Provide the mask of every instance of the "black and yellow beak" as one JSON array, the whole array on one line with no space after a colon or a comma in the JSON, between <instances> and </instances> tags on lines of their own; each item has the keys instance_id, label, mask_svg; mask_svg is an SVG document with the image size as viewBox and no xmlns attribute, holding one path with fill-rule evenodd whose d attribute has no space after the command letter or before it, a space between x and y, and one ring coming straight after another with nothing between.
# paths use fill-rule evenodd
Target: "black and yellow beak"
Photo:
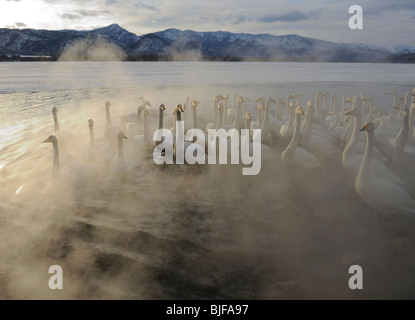
<instances>
[{"instance_id":1,"label":"black and yellow beak","mask_svg":"<svg viewBox=\"0 0 415 320\"><path fill-rule=\"evenodd\" d=\"M364 124L364 126L359 130L362 131L367 131L369 126L368 124Z\"/></svg>"}]
</instances>

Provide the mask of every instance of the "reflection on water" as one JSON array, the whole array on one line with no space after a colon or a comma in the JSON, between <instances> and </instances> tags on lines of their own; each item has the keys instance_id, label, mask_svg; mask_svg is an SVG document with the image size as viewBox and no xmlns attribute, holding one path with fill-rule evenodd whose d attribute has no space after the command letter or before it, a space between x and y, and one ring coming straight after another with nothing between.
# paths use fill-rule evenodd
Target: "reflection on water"
<instances>
[{"instance_id":1,"label":"reflection on water","mask_svg":"<svg viewBox=\"0 0 415 320\"><path fill-rule=\"evenodd\" d=\"M354 188L354 182L341 165L341 153L318 169L307 172L285 168L280 156L284 146L277 143L272 146L273 158L263 166L258 176L242 176L239 165L171 166L156 166L149 157L137 161L137 168L129 174L114 173L103 168L98 176L81 187L72 187L65 181L52 179L52 145L39 143L54 132L51 108L57 106L61 130L74 134L74 143L60 148L60 161L62 169L76 161L87 161L89 144L88 119L94 119L96 140L102 138L105 125L105 100L111 100L113 125L120 125L119 116L137 110L137 96L143 95L156 106L162 102L166 103L166 123L173 125L172 107L185 101L187 95L200 101L200 118L209 121L214 97L217 93L242 94L253 100L260 96L284 97L289 93L303 92L305 101L311 99L317 90L326 90L339 95L365 93L377 96L385 108L392 103L379 94L391 89L391 84L380 83L358 84L341 82L333 83L322 82L268 84L263 82L234 84L228 79L226 85L191 84L158 87L150 86L99 86L51 89L53 80L42 90L4 90L0 98L0 254L0 298L151 299L229 299L328 298L413 298L415 294L413 221L409 218L384 219L361 200ZM362 265L364 272L364 290L356 293L348 288L348 267L354 264ZM64 273L64 291L58 292L47 289L49 265L61 265ZM413 84L394 84L394 88L402 92L412 89ZM153 130L159 124L156 118L150 123ZM79 78L95 79L89 73ZM15 81L25 76L24 69ZM253 112L254 102L247 106Z\"/></svg>"}]
</instances>

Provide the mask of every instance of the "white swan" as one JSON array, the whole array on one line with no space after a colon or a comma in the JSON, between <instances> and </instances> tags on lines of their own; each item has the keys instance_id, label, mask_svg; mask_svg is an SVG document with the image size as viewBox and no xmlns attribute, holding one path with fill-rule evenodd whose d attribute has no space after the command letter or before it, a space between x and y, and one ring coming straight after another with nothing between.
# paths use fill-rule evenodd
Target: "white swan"
<instances>
[{"instance_id":1,"label":"white swan","mask_svg":"<svg viewBox=\"0 0 415 320\"><path fill-rule=\"evenodd\" d=\"M54 128L55 134L54 132L55 137L59 140L62 145L69 146L74 146L75 140L74 142L75 138L74 136L71 132L67 131L61 131L57 114L58 110L56 107L52 107L52 113L54 121Z\"/></svg>"},{"instance_id":2,"label":"white swan","mask_svg":"<svg viewBox=\"0 0 415 320\"><path fill-rule=\"evenodd\" d=\"M166 109L164 104L162 102L159 107L159 122L158 129L163 129L164 127L164 112ZM161 137L161 139L157 139L154 143L154 146L156 146L160 144L160 143L165 140ZM160 138L160 136L157 137Z\"/></svg>"},{"instance_id":3,"label":"white swan","mask_svg":"<svg viewBox=\"0 0 415 320\"><path fill-rule=\"evenodd\" d=\"M184 129L183 125L182 114L184 111L182 105L178 104L176 107L176 130L175 141L173 149L173 155L177 162L178 158L182 160L187 164L185 153L188 148L193 145L193 142L185 141ZM206 149L204 149L204 155L198 154L198 163L201 163L206 160L205 156ZM181 154L177 154L178 151Z\"/></svg>"},{"instance_id":4,"label":"white swan","mask_svg":"<svg viewBox=\"0 0 415 320\"><path fill-rule=\"evenodd\" d=\"M90 162L102 164L106 167L110 164L112 159L114 155L114 151L112 147L103 141L97 144L95 140L94 131L94 122L92 119L88 119L88 124L90 136L90 142L88 160Z\"/></svg>"},{"instance_id":5,"label":"white swan","mask_svg":"<svg viewBox=\"0 0 415 320\"><path fill-rule=\"evenodd\" d=\"M289 119L287 124L282 125L279 133L279 137L285 142L289 142L292 137L294 132L295 112L295 106L293 101L290 101L289 106Z\"/></svg>"},{"instance_id":6,"label":"white swan","mask_svg":"<svg viewBox=\"0 0 415 320\"><path fill-rule=\"evenodd\" d=\"M214 97L213 109L214 113L214 120L212 123L208 123L206 126L205 131L207 134L209 129L215 129L217 128L218 120L218 107L220 100L222 100L223 97L219 95L218 95ZM180 112L183 112L183 109L181 109L182 111ZM176 111L177 113L177 109L176 107Z\"/></svg>"},{"instance_id":7,"label":"white swan","mask_svg":"<svg viewBox=\"0 0 415 320\"><path fill-rule=\"evenodd\" d=\"M376 177L371 174L371 168L373 159L374 141L374 127L372 122L370 122L365 124L361 130L367 132L367 143L365 155L359 170L355 183L356 190L363 200L371 207L380 212L388 214L399 213L406 213L415 214L415 202L404 189L391 181Z\"/></svg>"},{"instance_id":8,"label":"white swan","mask_svg":"<svg viewBox=\"0 0 415 320\"><path fill-rule=\"evenodd\" d=\"M106 116L106 123L104 133L104 137L107 138L112 145L117 145L117 138L118 132L122 131L122 128L118 126L112 126L110 107L111 103L107 100L105 104Z\"/></svg>"},{"instance_id":9,"label":"white swan","mask_svg":"<svg viewBox=\"0 0 415 320\"><path fill-rule=\"evenodd\" d=\"M302 137L300 145L309 151L322 157L331 157L339 154L339 150L336 146L331 140L331 137L327 135L327 138L321 136L324 132L316 131L321 135L313 134L313 104L311 100L307 104L307 124Z\"/></svg>"},{"instance_id":10,"label":"white swan","mask_svg":"<svg viewBox=\"0 0 415 320\"><path fill-rule=\"evenodd\" d=\"M95 181L99 176L100 171L102 167L89 163L79 162L75 162L61 169L60 170L59 155L59 148L58 139L53 134L46 139L41 143L52 143L53 147L53 162L52 177L58 178L61 183L69 184L74 187L85 187L89 185Z\"/></svg>"},{"instance_id":11,"label":"white swan","mask_svg":"<svg viewBox=\"0 0 415 320\"><path fill-rule=\"evenodd\" d=\"M361 113L360 109L356 108L347 113L354 116L354 123L352 135L350 139L348 144L344 150L342 154L342 163L344 167L352 176L352 177L356 177L363 159L363 155L356 154L356 147L359 141L359 134L360 132L359 127L361 127ZM372 170L374 175L397 183L402 183L401 179L400 179L387 168L382 162L375 158L373 159Z\"/></svg>"},{"instance_id":12,"label":"white swan","mask_svg":"<svg viewBox=\"0 0 415 320\"><path fill-rule=\"evenodd\" d=\"M295 111L296 117L294 133L290 143L282 153L281 157L283 161L287 166L291 166L296 167L307 169L314 169L322 166L318 160L313 154L302 148L298 147L299 139L300 141L301 125L301 117L304 113L300 107L297 107Z\"/></svg>"},{"instance_id":13,"label":"white swan","mask_svg":"<svg viewBox=\"0 0 415 320\"><path fill-rule=\"evenodd\" d=\"M268 97L266 101L265 102L265 108L263 120L260 132L256 132L256 135L261 135L261 143L267 145L272 144L273 139L271 134L270 127L270 122L269 115L270 117L269 111L271 102L276 102L272 97ZM256 141L259 139L254 136L253 140Z\"/></svg>"},{"instance_id":14,"label":"white swan","mask_svg":"<svg viewBox=\"0 0 415 320\"><path fill-rule=\"evenodd\" d=\"M111 165L111 171L114 172L131 172L136 166L137 168L137 163L134 159L135 157L124 153L123 142L124 139L128 139L121 130L117 136L117 144L118 150L117 154L113 159Z\"/></svg>"},{"instance_id":15,"label":"white swan","mask_svg":"<svg viewBox=\"0 0 415 320\"><path fill-rule=\"evenodd\" d=\"M127 153L133 155L140 156L146 158L153 149L153 137L150 132L149 125L149 114L146 109L143 114L144 116L144 126L143 135L137 135L130 139L126 145ZM119 142L119 136L118 139Z\"/></svg>"},{"instance_id":16,"label":"white swan","mask_svg":"<svg viewBox=\"0 0 415 320\"><path fill-rule=\"evenodd\" d=\"M132 136L142 134L143 130L143 120L142 113L145 109L145 106L139 106L137 110L137 113L125 115L121 116L120 119L123 123L124 128L127 135Z\"/></svg>"}]
</instances>

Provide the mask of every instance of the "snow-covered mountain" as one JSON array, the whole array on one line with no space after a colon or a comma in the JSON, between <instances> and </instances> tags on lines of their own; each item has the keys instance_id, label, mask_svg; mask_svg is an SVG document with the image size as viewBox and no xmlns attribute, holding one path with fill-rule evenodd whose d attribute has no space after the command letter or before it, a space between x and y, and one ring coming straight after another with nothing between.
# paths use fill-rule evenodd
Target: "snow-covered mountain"
<instances>
[{"instance_id":1,"label":"snow-covered mountain","mask_svg":"<svg viewBox=\"0 0 415 320\"><path fill-rule=\"evenodd\" d=\"M0 29L0 55L46 55L57 58L66 50L78 41L87 40L88 45L93 47L94 43L105 41L124 51L132 59L150 58L155 59L179 59L183 60L206 59L245 60L321 61L377 61L394 53L388 49L360 44L337 43L293 35L283 35L235 33L221 31L213 32L199 32L188 30L169 29L162 31L138 36L124 29L115 23L107 27L86 31L64 30L56 31L25 29Z\"/></svg>"}]
</instances>

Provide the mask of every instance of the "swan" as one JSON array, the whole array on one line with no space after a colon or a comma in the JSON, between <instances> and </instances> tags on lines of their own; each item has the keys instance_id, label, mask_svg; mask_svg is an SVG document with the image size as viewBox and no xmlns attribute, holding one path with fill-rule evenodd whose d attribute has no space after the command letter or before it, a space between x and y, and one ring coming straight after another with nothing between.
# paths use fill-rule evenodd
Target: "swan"
<instances>
[{"instance_id":1,"label":"swan","mask_svg":"<svg viewBox=\"0 0 415 320\"><path fill-rule=\"evenodd\" d=\"M266 145L259 142L258 140L254 141L252 132L251 117L251 116L247 111L244 118L245 120L245 127L250 130L249 131L247 136L241 136L241 145L247 142L248 139L249 147L249 154L253 154L254 152L254 148L260 147L259 148L261 152L261 163L266 164L271 161L274 157L271 148ZM229 151L230 147L228 144L228 149Z\"/></svg>"},{"instance_id":2,"label":"swan","mask_svg":"<svg viewBox=\"0 0 415 320\"><path fill-rule=\"evenodd\" d=\"M206 126L205 132L208 133L208 130L211 129L215 129L217 128L218 120L218 107L220 100L222 100L223 97L219 95L218 95L214 97L213 110L214 108L214 122L212 123L208 123ZM183 112L183 109L181 109L182 111L180 112ZM177 112L177 107L176 110Z\"/></svg>"},{"instance_id":3,"label":"swan","mask_svg":"<svg viewBox=\"0 0 415 320\"><path fill-rule=\"evenodd\" d=\"M291 101L294 97L293 95L289 94L288 94L286 98L286 102L284 103L287 109L287 112L282 115L282 119L283 121L287 121L289 118L291 114L290 110L292 110L289 107L290 103L290 99Z\"/></svg>"},{"instance_id":4,"label":"swan","mask_svg":"<svg viewBox=\"0 0 415 320\"><path fill-rule=\"evenodd\" d=\"M290 143L282 153L281 157L284 163L289 166L300 167L306 169L313 169L317 168L321 166L317 158L313 154L306 150L297 146L300 140L301 126L301 115L304 115L303 110L298 106L295 111L295 117L296 117L294 133Z\"/></svg>"},{"instance_id":5,"label":"swan","mask_svg":"<svg viewBox=\"0 0 415 320\"><path fill-rule=\"evenodd\" d=\"M135 113L133 113L122 115L119 117L121 122L124 124L133 123L138 123L143 119L142 112L143 111L144 111L146 106L145 105L141 105L138 107L138 111Z\"/></svg>"},{"instance_id":6,"label":"swan","mask_svg":"<svg viewBox=\"0 0 415 320\"><path fill-rule=\"evenodd\" d=\"M355 181L355 187L357 192L364 201L370 206L379 212L387 214L398 213L406 213L415 214L415 202L402 187L388 180L371 175L371 169L373 161L374 139L374 126L372 122L369 122L364 125L361 131L366 131L367 137L366 151Z\"/></svg>"},{"instance_id":7,"label":"swan","mask_svg":"<svg viewBox=\"0 0 415 320\"><path fill-rule=\"evenodd\" d=\"M268 97L265 102L265 108L263 120L261 128L261 131L256 132L255 136L254 136L253 140L255 141L259 139L255 137L257 136L256 135L261 135L261 143L267 145L272 144L272 140L273 141L270 129L270 122L269 115L270 117L269 111L271 102L277 102L272 97ZM272 124L275 125L275 123Z\"/></svg>"},{"instance_id":8,"label":"swan","mask_svg":"<svg viewBox=\"0 0 415 320\"><path fill-rule=\"evenodd\" d=\"M221 103L219 103L218 108L218 124L216 130L221 129L221 128L226 130L227 131L233 127L230 125L225 125L223 120L224 108L223 104Z\"/></svg>"},{"instance_id":9,"label":"swan","mask_svg":"<svg viewBox=\"0 0 415 320\"><path fill-rule=\"evenodd\" d=\"M283 107L285 104L285 102L280 98L279 97L277 104L276 112L275 116L276 120L281 121L282 124L282 115Z\"/></svg>"},{"instance_id":10,"label":"swan","mask_svg":"<svg viewBox=\"0 0 415 320\"><path fill-rule=\"evenodd\" d=\"M328 156L330 157L339 153L339 151L335 144L331 141L331 137L329 136L325 138L319 135L313 135L313 104L311 100L307 102L307 123L306 128L301 139L301 143L300 145L309 151L320 155L323 157ZM322 134L322 132L319 133Z\"/></svg>"},{"instance_id":11,"label":"swan","mask_svg":"<svg viewBox=\"0 0 415 320\"><path fill-rule=\"evenodd\" d=\"M354 122L352 135L350 139L348 144L344 150L342 154L342 161L343 167L353 176L351 177L356 177L363 159L363 155L356 154L357 145L358 143L361 124L361 111L357 108L351 110L348 114L354 116ZM375 158L372 165L373 175L392 181L396 183L402 183L401 179L400 179L387 168L382 162Z\"/></svg>"},{"instance_id":12,"label":"swan","mask_svg":"<svg viewBox=\"0 0 415 320\"><path fill-rule=\"evenodd\" d=\"M134 154L140 156L146 157L153 148L153 142L149 127L149 115L148 110L145 110L143 114L144 116L144 126L143 135L137 135L130 139L127 145L126 144L127 149L127 153L132 155ZM118 146L119 144L119 135L118 137Z\"/></svg>"},{"instance_id":13,"label":"swan","mask_svg":"<svg viewBox=\"0 0 415 320\"><path fill-rule=\"evenodd\" d=\"M107 100L105 104L106 116L106 122L104 134L104 137L107 138L112 145L116 145L117 143L117 136L119 131L122 131L122 128L118 126L112 126L110 107L111 103Z\"/></svg>"},{"instance_id":14,"label":"swan","mask_svg":"<svg viewBox=\"0 0 415 320\"><path fill-rule=\"evenodd\" d=\"M232 108L228 108L227 113L227 117L226 115L228 121L226 122L229 123L234 123L236 116L237 101L238 95L235 95L234 98L234 106Z\"/></svg>"},{"instance_id":15,"label":"swan","mask_svg":"<svg viewBox=\"0 0 415 320\"><path fill-rule=\"evenodd\" d=\"M193 145L193 142L185 141L184 130L183 126L182 129L181 126L183 125L182 118L182 114L184 111L182 105L178 104L176 107L176 118L177 116L176 125L176 130L175 143L173 149L173 155L176 160L176 163L181 164L187 163L185 154L186 154L187 149ZM199 163L205 163L206 159L205 158L205 154L206 150L205 148L202 156L199 152L198 154L197 161ZM180 151L180 154L176 153ZM183 160L183 163L180 161Z\"/></svg>"},{"instance_id":16,"label":"swan","mask_svg":"<svg viewBox=\"0 0 415 320\"><path fill-rule=\"evenodd\" d=\"M279 137L286 142L290 141L294 132L295 111L295 106L293 101L290 101L289 106L289 119L287 124L282 125L279 133Z\"/></svg>"},{"instance_id":17,"label":"swan","mask_svg":"<svg viewBox=\"0 0 415 320\"><path fill-rule=\"evenodd\" d=\"M158 116L158 112L157 108L151 108L153 107L151 103L142 96L141 96L136 99L139 101L141 101L141 106L143 106L148 112L150 117L156 117ZM144 118L143 114L141 114L141 117ZM148 107L150 108L147 108Z\"/></svg>"},{"instance_id":18,"label":"swan","mask_svg":"<svg viewBox=\"0 0 415 320\"><path fill-rule=\"evenodd\" d=\"M53 147L53 162L52 177L58 179L64 183L69 184L74 187L85 187L89 185L95 181L99 176L100 171L101 167L90 163L75 162L68 166L60 169L59 156L59 146L57 137L55 135L51 135L41 143L52 143Z\"/></svg>"},{"instance_id":19,"label":"swan","mask_svg":"<svg viewBox=\"0 0 415 320\"><path fill-rule=\"evenodd\" d=\"M105 167L109 165L114 155L114 152L112 147L104 142L96 144L94 134L94 122L92 119L88 119L88 124L90 136L90 141L88 161L90 162L103 164Z\"/></svg>"},{"instance_id":20,"label":"swan","mask_svg":"<svg viewBox=\"0 0 415 320\"><path fill-rule=\"evenodd\" d=\"M131 172L137 165L136 161L134 161L134 157L129 156L129 155L124 153L123 145L123 141L124 139L128 139L121 130L117 136L117 141L118 151L117 155L113 158L111 165L111 171L114 172Z\"/></svg>"},{"instance_id":21,"label":"swan","mask_svg":"<svg viewBox=\"0 0 415 320\"><path fill-rule=\"evenodd\" d=\"M224 99L224 113L223 118L224 124L229 124L228 117L228 109L229 95L227 94L222 97L224 97L223 101Z\"/></svg>"},{"instance_id":22,"label":"swan","mask_svg":"<svg viewBox=\"0 0 415 320\"><path fill-rule=\"evenodd\" d=\"M164 123L163 118L164 112L166 109L164 104L162 102L159 107L159 124L158 129L163 129L164 127ZM154 146L156 146L160 144L164 139L160 139L159 141L158 139L154 142Z\"/></svg>"},{"instance_id":23,"label":"swan","mask_svg":"<svg viewBox=\"0 0 415 320\"><path fill-rule=\"evenodd\" d=\"M61 131L57 114L58 110L56 107L52 107L52 113L54 121L54 128L55 134L54 132L55 137L57 137L62 145L69 145L73 146L75 140L74 136L71 132L67 131Z\"/></svg>"},{"instance_id":24,"label":"swan","mask_svg":"<svg viewBox=\"0 0 415 320\"><path fill-rule=\"evenodd\" d=\"M142 122L143 120L142 113L145 109L145 106L139 106L137 110L137 113L126 115L121 116L120 119L123 123L124 128L127 135L132 136L142 134L143 130L143 126Z\"/></svg>"}]
</instances>

